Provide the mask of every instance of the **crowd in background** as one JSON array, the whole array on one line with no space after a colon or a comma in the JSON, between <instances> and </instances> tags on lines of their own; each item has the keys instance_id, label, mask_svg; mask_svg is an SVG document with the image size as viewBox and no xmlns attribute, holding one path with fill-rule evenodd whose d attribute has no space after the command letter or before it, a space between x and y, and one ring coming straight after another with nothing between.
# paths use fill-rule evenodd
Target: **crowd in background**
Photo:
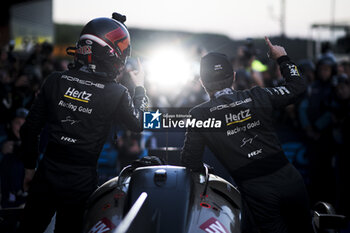
<instances>
[{"instance_id":1,"label":"crowd in background","mask_svg":"<svg viewBox=\"0 0 350 233\"><path fill-rule=\"evenodd\" d=\"M300 71L305 77L308 83L307 91L297 103L275 112L276 128L283 146L286 156L301 172L309 189L311 203L321 200L333 203L339 213L349 215L349 192L346 186L346 178L350 175L348 150L350 122L350 60L337 60L329 49L314 60L306 60L296 61ZM67 69L67 60L55 59L52 54L53 46L47 43L35 45L30 52L13 52L13 47L9 45L1 49L0 54L0 160L1 208L16 207L21 205L25 202L26 193L22 191L23 167L20 158L20 141L19 130L24 121L45 77L54 71L62 71ZM110 136L103 149L99 162L100 183L116 175L119 170L131 161L147 154L147 148L157 148L156 136L149 132L138 135L125 131L120 131L113 129ZM264 87L274 87L283 84L283 79L277 64L269 60L258 61L257 52L252 42L248 41L246 45L239 48L236 55L232 60L232 64L237 74L234 86L235 90L243 90L258 85ZM206 100L207 98L198 78L196 75L177 97L170 100L170 106L177 107L192 107ZM161 106L161 98L149 85L146 89L153 106ZM43 132L40 149L43 153L45 146L45 132ZM132 86L125 76L124 83L132 91ZM198 50L196 56L199 60L202 50ZM118 140L115 140L118 133Z\"/></svg>"},{"instance_id":2,"label":"crowd in background","mask_svg":"<svg viewBox=\"0 0 350 233\"><path fill-rule=\"evenodd\" d=\"M1 153L0 158L1 208L16 207L24 203L26 195L22 188L24 172L23 164L20 159L20 146L21 142L19 132L20 128L25 121L25 118L45 76L56 70L64 70L52 56L53 46L47 43L43 43L34 47L30 53L15 53L11 44L1 49L0 54L0 96L1 100L0 107L0 135Z\"/></svg>"}]
</instances>

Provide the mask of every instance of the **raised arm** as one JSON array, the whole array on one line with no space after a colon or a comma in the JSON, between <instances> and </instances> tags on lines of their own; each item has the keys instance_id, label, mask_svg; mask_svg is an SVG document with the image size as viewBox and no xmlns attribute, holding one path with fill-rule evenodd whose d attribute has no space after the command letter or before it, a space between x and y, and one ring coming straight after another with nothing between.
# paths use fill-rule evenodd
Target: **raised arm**
<instances>
[{"instance_id":1,"label":"raised arm","mask_svg":"<svg viewBox=\"0 0 350 233\"><path fill-rule=\"evenodd\" d=\"M268 52L269 57L277 61L280 67L282 75L285 81L285 84L280 86L268 88L262 88L266 92L274 107L281 107L285 106L294 102L296 98L300 96L305 91L307 86L306 82L302 76L301 76L297 67L290 59L287 55L286 50L282 47L277 45L273 45L269 39L265 36L266 43L269 48L269 54Z\"/></svg>"},{"instance_id":2,"label":"raised arm","mask_svg":"<svg viewBox=\"0 0 350 233\"><path fill-rule=\"evenodd\" d=\"M132 100L127 89L123 94L119 108L119 112L121 113L121 120L124 125L130 130L135 132L139 132L143 130L143 112L147 109L148 105L148 99L144 87L144 71L142 65L138 59L138 71L130 71L129 73L135 85L136 85L135 92L133 99Z\"/></svg>"}]
</instances>

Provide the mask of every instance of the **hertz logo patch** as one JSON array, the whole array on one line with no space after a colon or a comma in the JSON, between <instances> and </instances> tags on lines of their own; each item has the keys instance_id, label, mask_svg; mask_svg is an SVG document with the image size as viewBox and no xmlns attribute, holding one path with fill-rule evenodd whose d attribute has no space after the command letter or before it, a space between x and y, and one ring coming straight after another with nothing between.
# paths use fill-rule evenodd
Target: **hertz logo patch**
<instances>
[{"instance_id":1,"label":"hertz logo patch","mask_svg":"<svg viewBox=\"0 0 350 233\"><path fill-rule=\"evenodd\" d=\"M64 97L78 101L88 103L90 100L90 96L91 98L92 94L85 91L79 91L74 88L69 87L67 91L65 92Z\"/></svg>"}]
</instances>

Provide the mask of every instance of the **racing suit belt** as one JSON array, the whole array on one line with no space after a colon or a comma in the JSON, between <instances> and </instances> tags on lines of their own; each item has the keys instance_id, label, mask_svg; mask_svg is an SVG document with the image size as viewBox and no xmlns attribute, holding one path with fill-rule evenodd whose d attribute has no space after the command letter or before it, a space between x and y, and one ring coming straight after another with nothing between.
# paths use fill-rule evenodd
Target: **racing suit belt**
<instances>
[{"instance_id":1,"label":"racing suit belt","mask_svg":"<svg viewBox=\"0 0 350 233\"><path fill-rule=\"evenodd\" d=\"M255 161L250 163L247 165L239 168L233 171L231 171L231 175L235 181L239 183L239 182L250 179L267 175L272 173L278 170L288 164L289 162L283 152L278 153Z\"/></svg>"}]
</instances>

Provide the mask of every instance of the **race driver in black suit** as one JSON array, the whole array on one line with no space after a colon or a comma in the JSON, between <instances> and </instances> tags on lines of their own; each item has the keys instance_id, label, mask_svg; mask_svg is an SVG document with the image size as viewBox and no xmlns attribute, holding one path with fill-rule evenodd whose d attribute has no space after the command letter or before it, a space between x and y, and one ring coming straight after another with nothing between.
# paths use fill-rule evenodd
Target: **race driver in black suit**
<instances>
[{"instance_id":1,"label":"race driver in black suit","mask_svg":"<svg viewBox=\"0 0 350 233\"><path fill-rule=\"evenodd\" d=\"M24 165L26 169L24 185L29 188L29 195L25 206L23 219L20 228L20 232L44 232L56 211L56 218L55 232L81 232L82 222L85 204L89 196L97 188L97 177L96 170L98 157L111 128L113 121L121 122L129 129L139 133L143 128L142 120L143 110L147 107L148 101L143 86L144 78L140 63L139 72L134 71L130 73L131 77L136 85L134 97L131 98L127 89L115 81L123 69L127 58L130 54L130 36L124 23L125 17L114 12L113 18L96 18L85 25L81 33L76 48L70 48L70 52L75 55L75 63L68 71L52 74L46 79L21 131ZM38 155L38 138L45 124L49 135L47 149L36 171Z\"/></svg>"},{"instance_id":2,"label":"race driver in black suit","mask_svg":"<svg viewBox=\"0 0 350 233\"><path fill-rule=\"evenodd\" d=\"M221 129L208 129L188 128L182 152L182 163L196 172L203 168L202 160L204 147L207 146L228 170L235 181L247 206L248 206L259 232L273 233L292 232L312 232L311 221L309 214L307 192L302 178L298 171L287 161L273 127L274 120L272 116L275 109L283 107L294 102L306 90L306 84L304 79L300 74L296 66L287 55L283 47L272 45L269 39L265 37L270 57L276 60L279 65L285 81L284 85L272 88L255 87L249 90L237 91L232 88L235 76L231 63L224 54L216 53L209 53L201 59L200 72L202 84L210 96L210 100L193 108L190 112L191 117L200 120L213 119L222 121ZM243 232L253 232L252 228L248 229L243 225Z\"/></svg>"}]
</instances>

